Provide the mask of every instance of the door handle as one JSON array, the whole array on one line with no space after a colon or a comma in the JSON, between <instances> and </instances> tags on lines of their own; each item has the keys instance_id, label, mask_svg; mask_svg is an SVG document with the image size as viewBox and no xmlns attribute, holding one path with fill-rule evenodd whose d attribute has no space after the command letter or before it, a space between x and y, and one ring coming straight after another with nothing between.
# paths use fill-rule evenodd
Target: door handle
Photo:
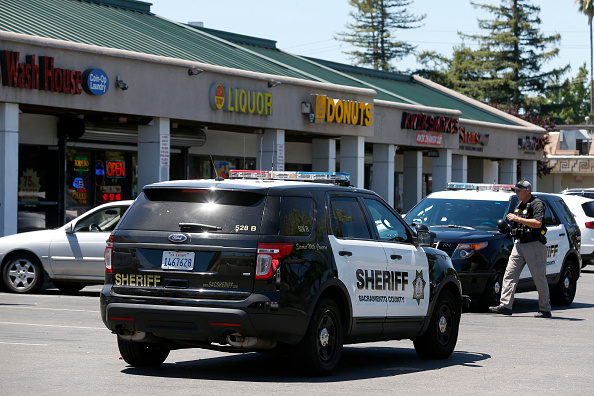
<instances>
[{"instance_id":1,"label":"door handle","mask_svg":"<svg viewBox=\"0 0 594 396\"><path fill-rule=\"evenodd\" d=\"M352 252L348 251L339 251L339 255L342 256L352 256Z\"/></svg>"},{"instance_id":2,"label":"door handle","mask_svg":"<svg viewBox=\"0 0 594 396\"><path fill-rule=\"evenodd\" d=\"M402 258L402 256L401 255L393 254L389 256L391 257L390 258L393 260L401 260Z\"/></svg>"},{"instance_id":3,"label":"door handle","mask_svg":"<svg viewBox=\"0 0 594 396\"><path fill-rule=\"evenodd\" d=\"M565 233L561 233L563 234L560 234L560 236L565 236Z\"/></svg>"}]
</instances>

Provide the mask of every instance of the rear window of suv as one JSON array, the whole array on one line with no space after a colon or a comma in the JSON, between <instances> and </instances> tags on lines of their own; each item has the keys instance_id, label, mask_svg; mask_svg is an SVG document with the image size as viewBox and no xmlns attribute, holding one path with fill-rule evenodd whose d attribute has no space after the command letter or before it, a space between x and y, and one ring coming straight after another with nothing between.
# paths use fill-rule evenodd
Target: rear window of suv
<instances>
[{"instance_id":1,"label":"rear window of suv","mask_svg":"<svg viewBox=\"0 0 594 396\"><path fill-rule=\"evenodd\" d=\"M118 229L128 229L152 231L182 231L180 224L184 224L188 231L194 230L199 231L206 230L210 232L245 234L258 234L292 236L309 236L314 230L314 200L307 197L291 197L269 196L259 193L244 191L198 189L149 189L144 191L132 206L129 214L122 221ZM193 229L191 224L197 224Z\"/></svg>"},{"instance_id":2,"label":"rear window of suv","mask_svg":"<svg viewBox=\"0 0 594 396\"><path fill-rule=\"evenodd\" d=\"M592 202L587 202L583 204L582 203L582 207L586 216L590 217L594 217L594 201L590 201Z\"/></svg>"},{"instance_id":3,"label":"rear window of suv","mask_svg":"<svg viewBox=\"0 0 594 396\"><path fill-rule=\"evenodd\" d=\"M265 204L266 195L251 192L241 191L201 189L146 189L137 199L119 224L118 229L128 229L154 231L181 231L180 223L198 224L210 227L207 231L226 233L243 233L252 234L260 232L260 226Z\"/></svg>"}]
</instances>

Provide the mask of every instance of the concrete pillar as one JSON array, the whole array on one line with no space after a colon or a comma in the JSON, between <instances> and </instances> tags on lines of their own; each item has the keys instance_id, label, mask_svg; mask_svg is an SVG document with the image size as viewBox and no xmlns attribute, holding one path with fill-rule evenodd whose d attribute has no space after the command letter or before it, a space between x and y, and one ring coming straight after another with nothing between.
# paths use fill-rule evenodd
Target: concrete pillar
<instances>
[{"instance_id":1,"label":"concrete pillar","mask_svg":"<svg viewBox=\"0 0 594 396\"><path fill-rule=\"evenodd\" d=\"M372 189L377 193L393 207L394 205L394 171L395 167L394 162L395 151L396 149L395 145L389 144L373 144L373 172Z\"/></svg>"},{"instance_id":2,"label":"concrete pillar","mask_svg":"<svg viewBox=\"0 0 594 396\"><path fill-rule=\"evenodd\" d=\"M432 191L442 191L447 189L447 184L452 181L452 150L448 149L438 149L439 156L432 158Z\"/></svg>"},{"instance_id":3,"label":"concrete pillar","mask_svg":"<svg viewBox=\"0 0 594 396\"><path fill-rule=\"evenodd\" d=\"M452 155L452 181L457 182L466 183L468 179L467 172L468 174L468 157L465 155Z\"/></svg>"},{"instance_id":4,"label":"concrete pillar","mask_svg":"<svg viewBox=\"0 0 594 396\"><path fill-rule=\"evenodd\" d=\"M521 163L521 179L526 180L530 182L532 186L532 191L538 191L537 186L537 160L522 160Z\"/></svg>"},{"instance_id":5,"label":"concrete pillar","mask_svg":"<svg viewBox=\"0 0 594 396\"><path fill-rule=\"evenodd\" d=\"M312 139L312 171L323 172L336 172L336 139Z\"/></svg>"},{"instance_id":6,"label":"concrete pillar","mask_svg":"<svg viewBox=\"0 0 594 396\"><path fill-rule=\"evenodd\" d=\"M562 183L561 180L562 179L560 174L552 174L553 182L552 192L561 192L564 188L561 183Z\"/></svg>"},{"instance_id":7,"label":"concrete pillar","mask_svg":"<svg viewBox=\"0 0 594 396\"><path fill-rule=\"evenodd\" d=\"M422 199L422 186L423 182L422 167L423 164L422 151L404 151L404 180L403 209L403 213L407 212Z\"/></svg>"},{"instance_id":8,"label":"concrete pillar","mask_svg":"<svg viewBox=\"0 0 594 396\"><path fill-rule=\"evenodd\" d=\"M345 172L350 174L350 184L359 188L364 188L364 137L356 136L342 136L340 142L340 171Z\"/></svg>"},{"instance_id":9,"label":"concrete pillar","mask_svg":"<svg viewBox=\"0 0 594 396\"><path fill-rule=\"evenodd\" d=\"M517 180L517 159L506 159L502 161L501 168L501 179L498 181L503 184L516 184Z\"/></svg>"},{"instance_id":10,"label":"concrete pillar","mask_svg":"<svg viewBox=\"0 0 594 396\"><path fill-rule=\"evenodd\" d=\"M19 144L18 140L19 134L19 109L18 104L12 103L0 103L0 237L17 233L18 207L18 184Z\"/></svg>"},{"instance_id":11,"label":"concrete pillar","mask_svg":"<svg viewBox=\"0 0 594 396\"><path fill-rule=\"evenodd\" d=\"M138 131L138 185L139 191L147 184L169 180L170 156L170 122L169 118L154 118L148 125L139 126Z\"/></svg>"},{"instance_id":12,"label":"concrete pillar","mask_svg":"<svg viewBox=\"0 0 594 396\"><path fill-rule=\"evenodd\" d=\"M258 136L257 150L256 167L257 170L266 170L285 171L285 130L270 129L266 129L262 135Z\"/></svg>"},{"instance_id":13,"label":"concrete pillar","mask_svg":"<svg viewBox=\"0 0 594 396\"><path fill-rule=\"evenodd\" d=\"M499 162L485 159L481 162L483 162L483 173L482 182L489 184L495 184L499 183L498 178L498 172L499 168L498 163Z\"/></svg>"}]
</instances>

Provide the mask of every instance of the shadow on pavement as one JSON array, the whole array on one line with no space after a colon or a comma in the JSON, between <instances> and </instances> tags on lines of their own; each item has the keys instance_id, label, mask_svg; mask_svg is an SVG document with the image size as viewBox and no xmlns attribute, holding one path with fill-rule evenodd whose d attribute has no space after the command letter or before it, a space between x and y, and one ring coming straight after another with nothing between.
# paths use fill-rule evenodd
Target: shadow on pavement
<instances>
[{"instance_id":1,"label":"shadow on pavement","mask_svg":"<svg viewBox=\"0 0 594 396\"><path fill-rule=\"evenodd\" d=\"M291 382L326 383L386 377L416 372L430 371L452 366L480 367L480 362L490 358L490 355L456 350L447 360L423 360L419 358L413 348L373 347L352 347L346 346L343 351L340 365L331 377L314 377L304 376L297 362L292 360L290 356L284 356L256 353L250 353L174 363L164 363L161 367L152 369L128 367L122 370L122 373L133 375L172 378L206 379L228 381L271 382Z\"/></svg>"}]
</instances>

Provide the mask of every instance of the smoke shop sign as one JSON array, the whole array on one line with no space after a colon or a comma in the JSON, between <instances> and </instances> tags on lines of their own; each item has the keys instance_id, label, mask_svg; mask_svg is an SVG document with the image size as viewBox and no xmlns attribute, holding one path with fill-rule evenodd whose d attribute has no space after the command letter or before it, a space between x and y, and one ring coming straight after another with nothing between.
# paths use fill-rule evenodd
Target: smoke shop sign
<instances>
[{"instance_id":1,"label":"smoke shop sign","mask_svg":"<svg viewBox=\"0 0 594 396\"><path fill-rule=\"evenodd\" d=\"M407 112L403 112L403 116L401 124L401 129L406 129L420 131L435 132L455 134L459 133L459 128L458 119L449 117L421 114L415 114Z\"/></svg>"},{"instance_id":2,"label":"smoke shop sign","mask_svg":"<svg viewBox=\"0 0 594 396\"><path fill-rule=\"evenodd\" d=\"M6 50L0 50L0 69L2 86L8 87L28 89L76 95L81 94L83 90L92 95L102 95L108 90L109 84L106 73L99 69L91 69L84 71L68 69L57 66L54 57L46 56L26 55L22 58L20 53Z\"/></svg>"}]
</instances>

